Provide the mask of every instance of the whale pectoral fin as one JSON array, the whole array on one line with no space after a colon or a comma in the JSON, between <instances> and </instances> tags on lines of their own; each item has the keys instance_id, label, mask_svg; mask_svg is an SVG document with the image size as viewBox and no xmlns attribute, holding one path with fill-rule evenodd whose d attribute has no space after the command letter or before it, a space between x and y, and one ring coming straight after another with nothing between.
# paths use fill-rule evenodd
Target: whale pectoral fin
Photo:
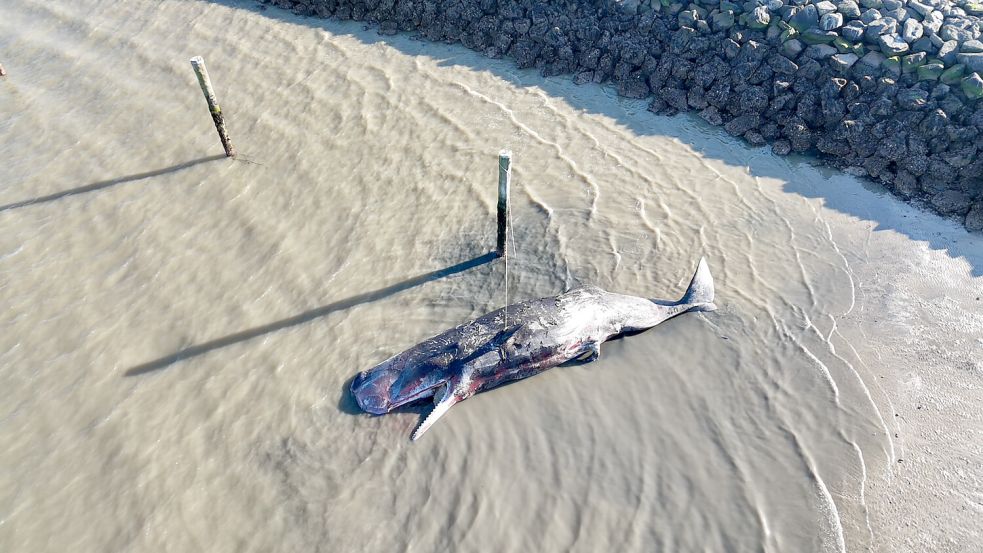
<instances>
[{"instance_id":1,"label":"whale pectoral fin","mask_svg":"<svg viewBox=\"0 0 983 553\"><path fill-rule=\"evenodd\" d=\"M576 359L585 363L596 361L600 354L600 343L596 342L589 343L589 345L587 350L580 356Z\"/></svg>"},{"instance_id":2,"label":"whale pectoral fin","mask_svg":"<svg viewBox=\"0 0 983 553\"><path fill-rule=\"evenodd\" d=\"M433 424L440 417L449 410L449 408L462 399L454 393L453 386L449 384L444 386L444 390L439 399L435 395L435 405L433 409L430 413L412 434L411 440L415 441L421 437Z\"/></svg>"}]
</instances>

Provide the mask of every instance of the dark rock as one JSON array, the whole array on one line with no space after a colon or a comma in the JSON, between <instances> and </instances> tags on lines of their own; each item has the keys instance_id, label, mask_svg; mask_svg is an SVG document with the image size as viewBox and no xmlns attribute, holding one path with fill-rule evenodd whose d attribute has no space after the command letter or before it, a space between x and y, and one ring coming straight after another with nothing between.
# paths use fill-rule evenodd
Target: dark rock
<instances>
[{"instance_id":1,"label":"dark rock","mask_svg":"<svg viewBox=\"0 0 983 553\"><path fill-rule=\"evenodd\" d=\"M974 144L970 143L957 148L950 148L948 151L941 154L943 159L950 165L956 168L966 167L976 159L977 148Z\"/></svg>"},{"instance_id":2,"label":"dark rock","mask_svg":"<svg viewBox=\"0 0 983 553\"><path fill-rule=\"evenodd\" d=\"M906 109L911 110L918 109L922 109L926 107L928 98L928 93L920 89L909 89L898 93L897 98L898 104L901 109Z\"/></svg>"},{"instance_id":3,"label":"dark rock","mask_svg":"<svg viewBox=\"0 0 983 553\"><path fill-rule=\"evenodd\" d=\"M652 112L658 114L665 114L669 107L667 103L659 96L655 96L651 101L647 109Z\"/></svg>"},{"instance_id":4,"label":"dark rock","mask_svg":"<svg viewBox=\"0 0 983 553\"><path fill-rule=\"evenodd\" d=\"M852 21L840 29L840 34L846 39L852 42L859 42L863 37L866 27L861 21Z\"/></svg>"},{"instance_id":5,"label":"dark rock","mask_svg":"<svg viewBox=\"0 0 983 553\"><path fill-rule=\"evenodd\" d=\"M724 129L730 134L734 136L739 136L743 135L752 129L756 129L760 124L760 116L756 113L751 113L736 117L724 125Z\"/></svg>"},{"instance_id":6,"label":"dark rock","mask_svg":"<svg viewBox=\"0 0 983 553\"><path fill-rule=\"evenodd\" d=\"M812 4L807 4L799 9L791 18L788 23L795 29L800 32L817 27L819 23L819 15L816 7Z\"/></svg>"},{"instance_id":7,"label":"dark rock","mask_svg":"<svg viewBox=\"0 0 983 553\"><path fill-rule=\"evenodd\" d=\"M703 89L698 87L692 87L687 94L687 102L689 106L695 109L703 109L707 107L708 103L705 97Z\"/></svg>"},{"instance_id":8,"label":"dark rock","mask_svg":"<svg viewBox=\"0 0 983 553\"><path fill-rule=\"evenodd\" d=\"M783 135L789 140L792 150L799 152L804 152L809 150L812 146L813 138L812 133L802 120L797 121L793 120L783 128Z\"/></svg>"},{"instance_id":9,"label":"dark rock","mask_svg":"<svg viewBox=\"0 0 983 553\"><path fill-rule=\"evenodd\" d=\"M794 94L790 93L784 93L786 94L781 94L772 99L769 105L769 113L777 113L794 108L796 103L796 98Z\"/></svg>"},{"instance_id":10,"label":"dark rock","mask_svg":"<svg viewBox=\"0 0 983 553\"><path fill-rule=\"evenodd\" d=\"M691 77L696 85L705 89L709 87L717 77L717 68L711 64L698 64L694 69Z\"/></svg>"},{"instance_id":11,"label":"dark rock","mask_svg":"<svg viewBox=\"0 0 983 553\"><path fill-rule=\"evenodd\" d=\"M916 176L921 176L928 170L929 160L925 155L911 155L903 158L898 162L898 165L906 170Z\"/></svg>"},{"instance_id":12,"label":"dark rock","mask_svg":"<svg viewBox=\"0 0 983 553\"><path fill-rule=\"evenodd\" d=\"M738 97L738 104L740 113L759 113L769 106L769 98L767 92L761 87L755 86L751 86L740 93Z\"/></svg>"},{"instance_id":13,"label":"dark rock","mask_svg":"<svg viewBox=\"0 0 983 553\"><path fill-rule=\"evenodd\" d=\"M839 51L836 48L827 44L812 44L806 48L804 55L809 58L816 60L824 60L833 56Z\"/></svg>"},{"instance_id":14,"label":"dark rock","mask_svg":"<svg viewBox=\"0 0 983 553\"><path fill-rule=\"evenodd\" d=\"M729 81L717 81L706 94L707 101L718 108L722 108L728 105L730 101L730 95L731 89Z\"/></svg>"},{"instance_id":15,"label":"dark rock","mask_svg":"<svg viewBox=\"0 0 983 553\"><path fill-rule=\"evenodd\" d=\"M857 99L861 95L861 90L859 86L856 82L850 81L845 86L842 93L845 100L850 101Z\"/></svg>"},{"instance_id":16,"label":"dark rock","mask_svg":"<svg viewBox=\"0 0 983 553\"><path fill-rule=\"evenodd\" d=\"M969 196L965 193L954 190L946 190L935 195L931 199L931 204L940 212L944 214L949 214L964 215L969 211L971 203Z\"/></svg>"},{"instance_id":17,"label":"dark rock","mask_svg":"<svg viewBox=\"0 0 983 553\"><path fill-rule=\"evenodd\" d=\"M775 141L772 145L772 152L777 155L783 156L787 155L791 152L792 148L790 142L784 139L780 139Z\"/></svg>"},{"instance_id":18,"label":"dark rock","mask_svg":"<svg viewBox=\"0 0 983 553\"><path fill-rule=\"evenodd\" d=\"M768 59L768 63L775 73L786 75L792 75L798 70L799 66L791 60L780 54L774 54Z\"/></svg>"},{"instance_id":19,"label":"dark rock","mask_svg":"<svg viewBox=\"0 0 983 553\"><path fill-rule=\"evenodd\" d=\"M762 125L760 131L762 137L769 141L774 140L780 136L780 130L777 124L769 122Z\"/></svg>"},{"instance_id":20,"label":"dark rock","mask_svg":"<svg viewBox=\"0 0 983 553\"><path fill-rule=\"evenodd\" d=\"M781 50L783 54L793 60L797 58L800 53L804 50L805 46L802 42L796 39L786 40L782 45Z\"/></svg>"},{"instance_id":21,"label":"dark rock","mask_svg":"<svg viewBox=\"0 0 983 553\"><path fill-rule=\"evenodd\" d=\"M924 177L920 182L925 193L937 193L945 190L947 186L954 181L957 175L956 169L944 161L933 156L929 158L929 163Z\"/></svg>"},{"instance_id":22,"label":"dark rock","mask_svg":"<svg viewBox=\"0 0 983 553\"><path fill-rule=\"evenodd\" d=\"M870 107L870 113L873 115L883 117L890 115L895 111L894 104L890 99L882 97L876 100Z\"/></svg>"},{"instance_id":23,"label":"dark rock","mask_svg":"<svg viewBox=\"0 0 983 553\"><path fill-rule=\"evenodd\" d=\"M851 149L849 144L845 140L839 139L825 135L821 135L816 142L816 149L824 153L836 156L845 156L849 154Z\"/></svg>"},{"instance_id":24,"label":"dark rock","mask_svg":"<svg viewBox=\"0 0 983 553\"><path fill-rule=\"evenodd\" d=\"M698 115L702 118L708 123L712 125L717 126L723 124L722 118L717 108L713 106L709 106L701 111Z\"/></svg>"},{"instance_id":25,"label":"dark rock","mask_svg":"<svg viewBox=\"0 0 983 553\"><path fill-rule=\"evenodd\" d=\"M890 173L886 171L889 161L877 155L872 155L864 159L863 167L871 177L876 178L882 176L880 175L890 176Z\"/></svg>"},{"instance_id":26,"label":"dark rock","mask_svg":"<svg viewBox=\"0 0 983 553\"><path fill-rule=\"evenodd\" d=\"M620 83L618 91L619 95L629 98L641 99L646 97L651 93L645 77L640 72L636 72Z\"/></svg>"},{"instance_id":27,"label":"dark rock","mask_svg":"<svg viewBox=\"0 0 983 553\"><path fill-rule=\"evenodd\" d=\"M816 61L811 59L807 59L801 63L799 69L796 74L796 76L809 81L813 81L819 76L822 71L822 66Z\"/></svg>"},{"instance_id":28,"label":"dark rock","mask_svg":"<svg viewBox=\"0 0 983 553\"><path fill-rule=\"evenodd\" d=\"M879 155L889 160L897 161L903 158L907 152L907 145L906 136L896 134L885 138L880 141L877 151Z\"/></svg>"},{"instance_id":29,"label":"dark rock","mask_svg":"<svg viewBox=\"0 0 983 553\"><path fill-rule=\"evenodd\" d=\"M918 194L918 182L917 177L904 170L900 170L896 175L894 181L894 190L904 198L909 199Z\"/></svg>"},{"instance_id":30,"label":"dark rock","mask_svg":"<svg viewBox=\"0 0 983 553\"><path fill-rule=\"evenodd\" d=\"M976 201L967 214L964 223L968 230L976 232L983 230L983 201Z\"/></svg>"},{"instance_id":31,"label":"dark rock","mask_svg":"<svg viewBox=\"0 0 983 553\"><path fill-rule=\"evenodd\" d=\"M771 96L776 96L785 93L793 86L791 81L780 78L773 80Z\"/></svg>"},{"instance_id":32,"label":"dark rock","mask_svg":"<svg viewBox=\"0 0 983 553\"><path fill-rule=\"evenodd\" d=\"M580 85L592 82L594 77L594 71L581 71L574 76L573 81L575 84Z\"/></svg>"},{"instance_id":33,"label":"dark rock","mask_svg":"<svg viewBox=\"0 0 983 553\"><path fill-rule=\"evenodd\" d=\"M924 135L930 137L936 136L943 131L948 123L948 117L942 110L936 109L929 113L921 123L919 127L920 132Z\"/></svg>"},{"instance_id":34,"label":"dark rock","mask_svg":"<svg viewBox=\"0 0 983 553\"><path fill-rule=\"evenodd\" d=\"M688 103L687 94L685 90L677 88L664 88L660 90L660 94L670 107L674 108L679 111L688 111Z\"/></svg>"},{"instance_id":35,"label":"dark rock","mask_svg":"<svg viewBox=\"0 0 983 553\"><path fill-rule=\"evenodd\" d=\"M760 132L756 130L749 130L744 136L745 140L752 146L764 146L767 142Z\"/></svg>"}]
</instances>

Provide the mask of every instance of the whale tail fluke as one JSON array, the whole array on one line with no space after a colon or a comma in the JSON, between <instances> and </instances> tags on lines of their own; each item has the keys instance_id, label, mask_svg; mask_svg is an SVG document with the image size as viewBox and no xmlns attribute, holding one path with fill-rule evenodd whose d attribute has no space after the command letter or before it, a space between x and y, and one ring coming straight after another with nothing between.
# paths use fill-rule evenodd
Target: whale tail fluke
<instances>
[{"instance_id":1,"label":"whale tail fluke","mask_svg":"<svg viewBox=\"0 0 983 553\"><path fill-rule=\"evenodd\" d=\"M707 263L705 259L701 257L696 271L686 292L677 304L682 305L691 306L688 311L714 311L716 307L713 302L714 298L714 282Z\"/></svg>"}]
</instances>

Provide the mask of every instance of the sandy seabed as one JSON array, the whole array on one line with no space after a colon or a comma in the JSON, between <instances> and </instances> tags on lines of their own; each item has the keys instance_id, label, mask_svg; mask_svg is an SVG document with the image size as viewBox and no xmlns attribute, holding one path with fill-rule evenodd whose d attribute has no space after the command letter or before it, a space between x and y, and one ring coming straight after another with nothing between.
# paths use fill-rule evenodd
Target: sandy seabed
<instances>
[{"instance_id":1,"label":"sandy seabed","mask_svg":"<svg viewBox=\"0 0 983 553\"><path fill-rule=\"evenodd\" d=\"M851 178L747 147L690 117L662 118L605 90L542 77L458 48L378 35L357 25L304 19L244 2L26 1L0 6L0 59L10 75L0 80L0 451L0 550L7 551L392 551L600 551L980 551L983 501L983 239ZM516 251L510 262L509 301L555 294L580 283L647 297L678 297L700 256L706 255L716 278L718 312L679 317L649 332L607 344L595 363L560 368L455 405L417 444L407 439L422 409L377 418L359 414L345 391L351 376L410 345L505 302L504 266L478 260L492 248L498 150L515 152L513 203ZM192 55L204 55L241 157L225 160L188 62Z\"/></svg>"}]
</instances>

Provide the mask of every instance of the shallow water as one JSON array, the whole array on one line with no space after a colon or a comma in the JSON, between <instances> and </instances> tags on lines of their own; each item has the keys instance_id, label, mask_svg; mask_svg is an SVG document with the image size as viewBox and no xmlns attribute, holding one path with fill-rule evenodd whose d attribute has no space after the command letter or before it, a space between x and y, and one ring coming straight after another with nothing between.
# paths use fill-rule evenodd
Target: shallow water
<instances>
[{"instance_id":1,"label":"shallow water","mask_svg":"<svg viewBox=\"0 0 983 553\"><path fill-rule=\"evenodd\" d=\"M981 542L974 511L983 499L978 401L981 397L983 244L953 223L916 210L848 178L739 144L689 117L660 118L606 91L537 76L459 48L378 35L360 25L308 20L244 3L24 1L0 7L0 60L10 74L0 84L0 429L0 551L494 550L771 551L905 550L906 543L965 552ZM680 316L647 333L605 344L595 363L556 369L455 405L418 443L407 440L424 408L378 418L358 414L346 392L349 378L390 355L505 302L504 264L482 256L493 247L497 151L512 149L515 252L509 263L509 302L553 294L583 282L645 297L676 298L705 254L716 279L718 312ZM188 62L203 54L242 158L225 160ZM927 450L910 428L933 429L964 449L946 453L966 466L940 476L931 464L910 464ZM915 407L897 401L926 394L951 427L917 422ZM950 509L934 527L910 512L937 500ZM962 395L930 396L952 372Z\"/></svg>"}]
</instances>

